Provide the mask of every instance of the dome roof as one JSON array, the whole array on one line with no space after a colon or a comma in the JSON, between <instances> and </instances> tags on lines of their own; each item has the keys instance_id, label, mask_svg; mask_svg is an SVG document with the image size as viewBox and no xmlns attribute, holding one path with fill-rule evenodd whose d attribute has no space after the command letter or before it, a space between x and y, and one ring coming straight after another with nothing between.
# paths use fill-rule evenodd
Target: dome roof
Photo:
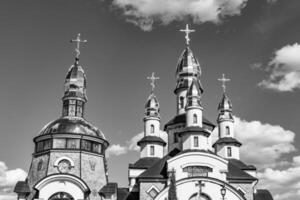
<instances>
[{"instance_id":1,"label":"dome roof","mask_svg":"<svg viewBox=\"0 0 300 200\"><path fill-rule=\"evenodd\" d=\"M65 91L64 98L69 97L77 97L82 98L86 100L86 84L87 86L86 80L86 76L84 71L82 67L79 64L77 59L75 63L75 64L70 67L68 71L66 76L64 86L65 84Z\"/></svg>"},{"instance_id":2,"label":"dome roof","mask_svg":"<svg viewBox=\"0 0 300 200\"><path fill-rule=\"evenodd\" d=\"M224 92L223 95L221 102L219 103L218 110L225 111L232 111L232 105L230 100Z\"/></svg>"},{"instance_id":3,"label":"dome roof","mask_svg":"<svg viewBox=\"0 0 300 200\"><path fill-rule=\"evenodd\" d=\"M147 109L151 108L149 109L159 109L159 103L156 97L153 93L151 93L145 105L145 108Z\"/></svg>"},{"instance_id":4,"label":"dome roof","mask_svg":"<svg viewBox=\"0 0 300 200\"><path fill-rule=\"evenodd\" d=\"M100 138L105 139L104 135L99 129L88 122L85 119L77 117L62 117L49 123L40 131L39 136L43 135L54 134L79 134L97 137Z\"/></svg>"},{"instance_id":5,"label":"dome roof","mask_svg":"<svg viewBox=\"0 0 300 200\"><path fill-rule=\"evenodd\" d=\"M202 90L200 89L200 85L198 81L197 82L196 78L193 78L193 80L189 88L186 96L189 97L200 97L201 95Z\"/></svg>"},{"instance_id":6,"label":"dome roof","mask_svg":"<svg viewBox=\"0 0 300 200\"><path fill-rule=\"evenodd\" d=\"M198 61L194 55L193 54L192 50L187 46L181 55L178 61L176 73L178 75L182 73L191 73L197 75L201 74L201 69Z\"/></svg>"}]
</instances>

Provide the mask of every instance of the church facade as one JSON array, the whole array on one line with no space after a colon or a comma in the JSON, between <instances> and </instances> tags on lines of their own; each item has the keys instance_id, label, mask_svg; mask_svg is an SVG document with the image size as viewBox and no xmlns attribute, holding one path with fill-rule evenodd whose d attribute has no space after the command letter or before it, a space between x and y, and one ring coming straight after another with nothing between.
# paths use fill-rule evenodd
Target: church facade
<instances>
[{"instance_id":1,"label":"church facade","mask_svg":"<svg viewBox=\"0 0 300 200\"><path fill-rule=\"evenodd\" d=\"M81 43L86 41L80 39L80 34L75 41L77 45L75 63L70 67L65 80L65 89L62 101L62 112L61 117L47 124L34 139L35 147L27 179L16 184L15 189L19 200L123 200L226 200L273 200L272 195L266 190L257 188L258 180L255 167L244 163L240 158L239 149L242 144L235 138L234 127L234 121L231 102L225 90L225 82L229 80L224 77L218 80L223 81L223 93L218 106L219 113L216 125L205 118L203 114L205 109L201 101L204 90L201 83L201 68L189 45L189 33L194 32L187 27L183 30L186 34L186 46L179 59L176 70L176 84L174 92L176 99L176 115L163 127L168 136L166 140L162 135L160 120L160 104L154 92L156 77L152 73L152 90L145 104L144 129L144 136L137 144L140 148L140 157L136 162L129 164L128 170L129 188L120 188L117 183L109 182L105 152L109 145L103 133L84 118L84 109L87 101L86 90L86 76L79 62L79 47ZM213 129L218 129L218 138L213 144L212 137Z\"/></svg>"}]
</instances>

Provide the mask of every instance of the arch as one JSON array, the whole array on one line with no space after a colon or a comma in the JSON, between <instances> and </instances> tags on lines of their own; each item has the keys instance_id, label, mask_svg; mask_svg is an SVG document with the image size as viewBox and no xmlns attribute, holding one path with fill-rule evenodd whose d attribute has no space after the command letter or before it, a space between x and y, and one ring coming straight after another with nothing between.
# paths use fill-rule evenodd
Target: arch
<instances>
[{"instance_id":1,"label":"arch","mask_svg":"<svg viewBox=\"0 0 300 200\"><path fill-rule=\"evenodd\" d=\"M209 177L189 177L191 178L186 178L176 181L177 194L181 193L180 194L182 195L181 199L187 199L191 198L194 194L199 192L199 188L197 188L194 183L200 180L206 185L203 189L201 194L204 196L209 197L209 200L214 199L220 199L222 198L220 192L216 193L210 191L220 191L220 188L224 185L226 190L226 194L225 198L233 200L246 200L246 198L240 194L240 192L234 187L226 182L223 181L215 178ZM161 191L155 198L154 200L166 200L164 199L168 197L168 191L169 187L167 187Z\"/></svg>"},{"instance_id":2,"label":"arch","mask_svg":"<svg viewBox=\"0 0 300 200\"><path fill-rule=\"evenodd\" d=\"M38 192L39 190L39 197L37 198L41 198L47 200L55 196L55 194L60 193L64 193L70 194L73 199L75 200L79 199L83 199L89 194L90 190L85 182L77 177L73 175L67 174L53 174L39 181L34 187Z\"/></svg>"},{"instance_id":3,"label":"arch","mask_svg":"<svg viewBox=\"0 0 300 200\"><path fill-rule=\"evenodd\" d=\"M195 114L193 114L193 124L197 124L198 122L197 115Z\"/></svg>"},{"instance_id":4,"label":"arch","mask_svg":"<svg viewBox=\"0 0 300 200\"><path fill-rule=\"evenodd\" d=\"M51 200L60 200L58 199L65 200L74 200L74 199L69 193L63 192L58 192L54 194L48 199Z\"/></svg>"},{"instance_id":5,"label":"arch","mask_svg":"<svg viewBox=\"0 0 300 200\"><path fill-rule=\"evenodd\" d=\"M179 105L181 109L184 108L184 97L182 96L180 96L179 101Z\"/></svg>"},{"instance_id":6,"label":"arch","mask_svg":"<svg viewBox=\"0 0 300 200\"><path fill-rule=\"evenodd\" d=\"M206 200L211 200L211 199L207 194L203 193L202 192L199 199L199 193L195 193L188 199L191 200L199 200L197 199Z\"/></svg>"},{"instance_id":7,"label":"arch","mask_svg":"<svg viewBox=\"0 0 300 200\"><path fill-rule=\"evenodd\" d=\"M155 130L154 125L152 123L150 126L150 133L154 134Z\"/></svg>"},{"instance_id":8,"label":"arch","mask_svg":"<svg viewBox=\"0 0 300 200\"><path fill-rule=\"evenodd\" d=\"M230 130L229 126L226 126L226 135L230 135Z\"/></svg>"}]
</instances>

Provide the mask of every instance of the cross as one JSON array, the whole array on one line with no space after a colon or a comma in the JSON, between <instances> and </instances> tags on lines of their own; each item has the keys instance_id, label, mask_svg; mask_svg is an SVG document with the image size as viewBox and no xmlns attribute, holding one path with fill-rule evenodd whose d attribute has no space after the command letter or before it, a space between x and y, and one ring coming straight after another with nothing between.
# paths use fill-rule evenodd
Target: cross
<instances>
[{"instance_id":1,"label":"cross","mask_svg":"<svg viewBox=\"0 0 300 200\"><path fill-rule=\"evenodd\" d=\"M219 78L218 81L222 82L223 93L224 92L225 94L226 88L226 84L225 86L226 82L229 82L231 80L226 78L225 79L225 74L222 74L222 78Z\"/></svg>"},{"instance_id":2,"label":"cross","mask_svg":"<svg viewBox=\"0 0 300 200\"><path fill-rule=\"evenodd\" d=\"M206 186L204 185L206 184L202 183L202 181L198 181L195 185L197 187L199 187L199 191L198 196L200 200L200 197L202 193L202 187Z\"/></svg>"},{"instance_id":3,"label":"cross","mask_svg":"<svg viewBox=\"0 0 300 200\"><path fill-rule=\"evenodd\" d=\"M196 31L192 29L193 30L189 29L189 25L187 24L186 23L186 28L184 29L179 30L182 32L185 32L186 45L189 45L190 40L189 35L191 33Z\"/></svg>"},{"instance_id":4,"label":"cross","mask_svg":"<svg viewBox=\"0 0 300 200\"><path fill-rule=\"evenodd\" d=\"M155 87L155 81L159 79L159 77L155 77L155 73L153 71L151 77L147 77L147 79L151 81L150 86L151 84L151 92L153 92Z\"/></svg>"},{"instance_id":5,"label":"cross","mask_svg":"<svg viewBox=\"0 0 300 200\"><path fill-rule=\"evenodd\" d=\"M80 43L85 43L88 41L86 40L81 40L80 37L81 34L79 33L78 32L77 37L76 39L73 39L69 42L74 43L76 43L76 48L75 49L76 55L76 59L79 59L80 51Z\"/></svg>"}]
</instances>

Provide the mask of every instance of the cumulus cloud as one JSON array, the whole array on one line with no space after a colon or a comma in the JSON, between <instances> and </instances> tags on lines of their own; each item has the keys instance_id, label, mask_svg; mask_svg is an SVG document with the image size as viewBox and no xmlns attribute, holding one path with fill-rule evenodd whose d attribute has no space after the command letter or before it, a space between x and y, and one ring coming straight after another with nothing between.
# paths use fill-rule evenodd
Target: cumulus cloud
<instances>
[{"instance_id":1,"label":"cumulus cloud","mask_svg":"<svg viewBox=\"0 0 300 200\"><path fill-rule=\"evenodd\" d=\"M13 189L16 183L21 180L25 180L27 176L27 173L23 170L19 168L15 169L8 169L8 168L4 162L0 161L0 200L4 199L7 200L12 199L16 199L16 195L13 193Z\"/></svg>"},{"instance_id":2,"label":"cumulus cloud","mask_svg":"<svg viewBox=\"0 0 300 200\"><path fill-rule=\"evenodd\" d=\"M129 151L140 151L140 147L136 143L144 137L144 131L133 136L130 140L126 141L126 144L122 145L118 144L114 144L109 147L106 152L107 156L112 156L110 155L117 156L122 155L127 153ZM160 131L159 133L159 137L160 137L165 141L167 142L167 133L163 131Z\"/></svg>"},{"instance_id":3,"label":"cumulus cloud","mask_svg":"<svg viewBox=\"0 0 300 200\"><path fill-rule=\"evenodd\" d=\"M293 145L295 134L294 132L285 129L278 125L273 125L256 121L248 121L235 117L235 131L236 137L244 144L241 148L241 158L248 163L253 164L260 168L268 167L272 167L280 165L286 165L287 161L282 160L279 162L280 158L285 154L290 153L296 150L295 146Z\"/></svg>"},{"instance_id":4,"label":"cumulus cloud","mask_svg":"<svg viewBox=\"0 0 300 200\"><path fill-rule=\"evenodd\" d=\"M119 144L114 144L110 146L109 146L107 150L106 151L106 156L109 157L113 155L113 156L117 156L122 155L127 153L127 149L126 147Z\"/></svg>"},{"instance_id":5,"label":"cumulus cloud","mask_svg":"<svg viewBox=\"0 0 300 200\"><path fill-rule=\"evenodd\" d=\"M287 169L278 170L270 168L267 168L263 171L257 174L260 180L259 186L260 185L269 189L275 194L274 197L275 200L296 200L300 199L300 156L295 156L297 157L293 157L293 160L290 167L286 168Z\"/></svg>"},{"instance_id":6,"label":"cumulus cloud","mask_svg":"<svg viewBox=\"0 0 300 200\"><path fill-rule=\"evenodd\" d=\"M269 77L267 79L260 82L259 85L260 86L267 89L272 89L272 90L285 92L286 91L292 91L300 88L300 44L296 43L292 45L287 45L276 51L275 50L274 56L269 63L266 70L269 74Z\"/></svg>"},{"instance_id":7,"label":"cumulus cloud","mask_svg":"<svg viewBox=\"0 0 300 200\"><path fill-rule=\"evenodd\" d=\"M247 4L248 0L175 0L113 0L112 4L116 7L121 9L126 17L126 21L134 24L140 27L143 31L148 31L152 30L153 24L156 23L166 25L174 21L182 21L186 19L191 19L195 23L200 24L205 22L220 23L223 18L236 15L240 15L242 10Z\"/></svg>"}]
</instances>

